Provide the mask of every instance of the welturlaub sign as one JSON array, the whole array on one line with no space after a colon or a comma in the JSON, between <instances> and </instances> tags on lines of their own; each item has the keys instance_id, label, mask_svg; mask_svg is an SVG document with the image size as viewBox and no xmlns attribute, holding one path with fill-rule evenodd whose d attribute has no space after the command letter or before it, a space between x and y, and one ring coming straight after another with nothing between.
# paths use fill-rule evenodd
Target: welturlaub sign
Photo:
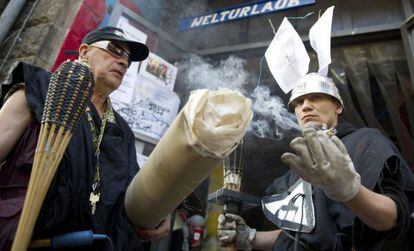
<instances>
[{"instance_id":1,"label":"welturlaub sign","mask_svg":"<svg viewBox=\"0 0 414 251\"><path fill-rule=\"evenodd\" d=\"M314 4L316 0L278 0L276 1L266 1L259 3L253 4L241 5L230 8L219 10L214 12L192 17L185 18L180 22L179 29L183 31L185 30L207 26L236 20L244 18L248 18L256 16L270 13L283 10Z\"/></svg>"}]
</instances>

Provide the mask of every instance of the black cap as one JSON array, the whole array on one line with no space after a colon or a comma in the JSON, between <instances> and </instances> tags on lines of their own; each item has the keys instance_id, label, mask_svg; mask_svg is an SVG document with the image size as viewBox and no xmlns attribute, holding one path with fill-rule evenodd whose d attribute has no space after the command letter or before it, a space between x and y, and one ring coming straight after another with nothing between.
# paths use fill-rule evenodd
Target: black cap
<instances>
[{"instance_id":1,"label":"black cap","mask_svg":"<svg viewBox=\"0 0 414 251\"><path fill-rule=\"evenodd\" d=\"M91 44L95 42L104 40L124 42L128 44L131 55L131 61L140 61L144 60L148 57L149 53L149 49L146 45L139 42L126 39L125 33L122 29L114 27L107 26L102 28L94 30L90 32L83 38L82 43L87 44Z\"/></svg>"}]
</instances>

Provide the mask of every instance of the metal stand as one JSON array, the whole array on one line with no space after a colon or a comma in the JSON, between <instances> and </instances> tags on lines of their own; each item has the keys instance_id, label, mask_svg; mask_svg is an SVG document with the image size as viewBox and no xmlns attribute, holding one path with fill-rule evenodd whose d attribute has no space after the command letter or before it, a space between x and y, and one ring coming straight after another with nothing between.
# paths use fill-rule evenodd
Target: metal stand
<instances>
[{"instance_id":1,"label":"metal stand","mask_svg":"<svg viewBox=\"0 0 414 251\"><path fill-rule=\"evenodd\" d=\"M224 206L224 213L240 214L242 211L253 208L261 204L261 198L256 196L223 188L221 188L214 192L209 194L208 199L209 202Z\"/></svg>"},{"instance_id":2,"label":"metal stand","mask_svg":"<svg viewBox=\"0 0 414 251\"><path fill-rule=\"evenodd\" d=\"M229 213L237 215L240 215L242 211L261 205L261 198L240 192L242 177L243 166L244 140L241 141L235 150L228 156L223 160L223 187L213 193L209 194L208 201L219 205L223 205L223 213ZM236 251L233 242L226 247Z\"/></svg>"}]
</instances>

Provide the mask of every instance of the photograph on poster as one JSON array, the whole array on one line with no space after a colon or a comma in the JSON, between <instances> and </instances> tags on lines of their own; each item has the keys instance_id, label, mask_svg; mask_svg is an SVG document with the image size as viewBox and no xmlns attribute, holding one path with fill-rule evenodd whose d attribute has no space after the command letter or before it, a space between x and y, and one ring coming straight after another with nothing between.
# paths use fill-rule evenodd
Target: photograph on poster
<instances>
[{"instance_id":1,"label":"photograph on poster","mask_svg":"<svg viewBox=\"0 0 414 251\"><path fill-rule=\"evenodd\" d=\"M168 89L173 90L176 77L177 73L177 68L172 64L155 54L150 53L147 59L142 62L140 69L140 74L145 77L153 81L163 85L167 87Z\"/></svg>"},{"instance_id":2,"label":"photograph on poster","mask_svg":"<svg viewBox=\"0 0 414 251\"><path fill-rule=\"evenodd\" d=\"M167 79L167 72L168 66L159 61L154 58L149 58L145 70L158 78L164 81Z\"/></svg>"}]
</instances>

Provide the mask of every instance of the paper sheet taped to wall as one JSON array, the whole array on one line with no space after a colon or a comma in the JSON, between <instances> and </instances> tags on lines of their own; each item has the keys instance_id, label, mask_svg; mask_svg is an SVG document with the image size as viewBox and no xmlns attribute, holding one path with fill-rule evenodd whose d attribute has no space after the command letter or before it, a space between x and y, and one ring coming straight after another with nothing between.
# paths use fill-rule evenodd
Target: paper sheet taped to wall
<instances>
[{"instance_id":1,"label":"paper sheet taped to wall","mask_svg":"<svg viewBox=\"0 0 414 251\"><path fill-rule=\"evenodd\" d=\"M134 94L130 104L118 103L114 103L114 107L127 122L134 133L136 137L148 142L155 144L157 143L177 115L180 102L178 95L170 90L166 87L158 84L144 77L138 75L135 87Z\"/></svg>"}]
</instances>

